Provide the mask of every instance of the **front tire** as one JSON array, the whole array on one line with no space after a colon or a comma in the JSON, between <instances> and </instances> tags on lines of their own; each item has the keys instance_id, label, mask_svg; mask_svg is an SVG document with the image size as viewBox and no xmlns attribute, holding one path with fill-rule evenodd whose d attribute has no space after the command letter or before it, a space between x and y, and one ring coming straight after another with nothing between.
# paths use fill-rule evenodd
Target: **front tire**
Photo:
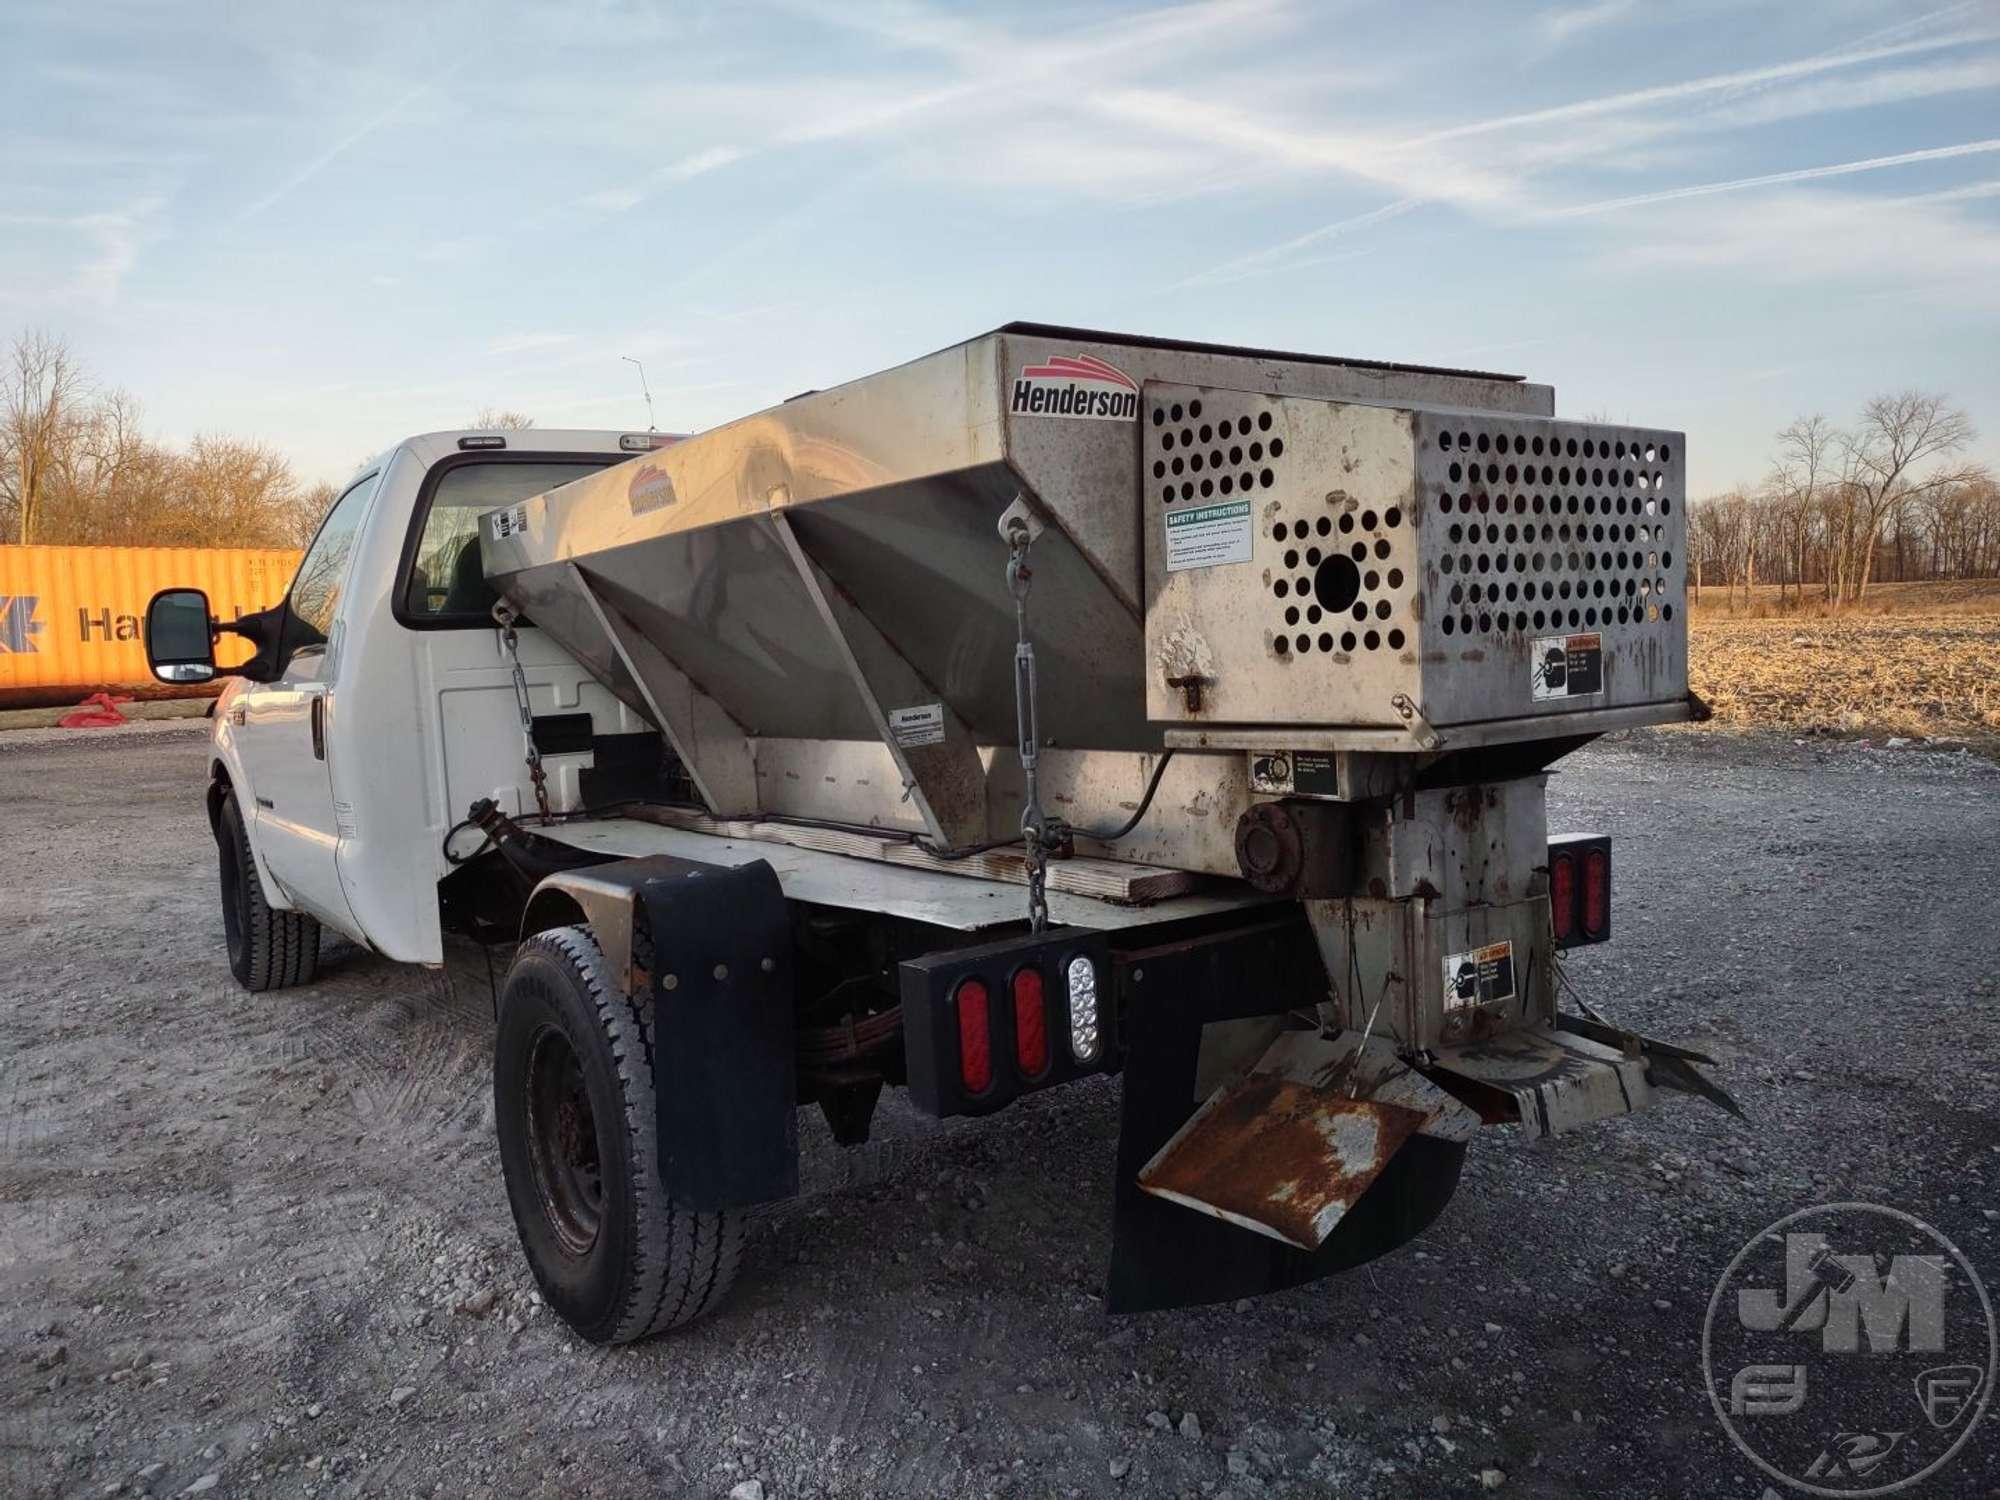
<instances>
[{"instance_id":1,"label":"front tire","mask_svg":"<svg viewBox=\"0 0 2000 1500\"><path fill-rule=\"evenodd\" d=\"M244 989L256 993L310 983L316 973L321 937L320 923L306 913L274 909L265 898L235 795L223 797L217 818L220 888L229 965L233 976Z\"/></svg>"},{"instance_id":2,"label":"front tire","mask_svg":"<svg viewBox=\"0 0 2000 1500\"><path fill-rule=\"evenodd\" d=\"M518 949L503 989L495 1059L495 1113L504 1177L522 1247L544 1299L582 1338L597 1344L623 1344L693 1321L723 1302L737 1273L744 1231L742 1215L728 1211L696 1214L670 1203L660 1181L652 1049L656 1042L651 994L632 999L608 974L591 929L573 926L537 933Z\"/></svg>"}]
</instances>

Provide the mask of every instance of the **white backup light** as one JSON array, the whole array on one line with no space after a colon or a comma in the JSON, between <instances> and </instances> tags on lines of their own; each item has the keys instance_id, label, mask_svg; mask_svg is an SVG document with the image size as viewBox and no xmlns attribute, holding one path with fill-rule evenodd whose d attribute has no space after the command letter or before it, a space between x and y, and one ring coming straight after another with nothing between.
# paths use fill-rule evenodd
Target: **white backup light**
<instances>
[{"instance_id":1,"label":"white backup light","mask_svg":"<svg viewBox=\"0 0 2000 1500\"><path fill-rule=\"evenodd\" d=\"M1097 984L1094 968L1088 957L1079 955L1070 961L1066 970L1072 1054L1078 1062L1091 1062L1097 1057L1100 1045L1098 1022Z\"/></svg>"}]
</instances>

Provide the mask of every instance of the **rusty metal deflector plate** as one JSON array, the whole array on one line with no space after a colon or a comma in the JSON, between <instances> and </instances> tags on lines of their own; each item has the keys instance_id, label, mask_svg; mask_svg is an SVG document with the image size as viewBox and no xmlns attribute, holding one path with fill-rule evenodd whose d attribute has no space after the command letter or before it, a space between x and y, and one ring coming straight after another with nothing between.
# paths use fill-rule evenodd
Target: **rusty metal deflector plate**
<instances>
[{"instance_id":1,"label":"rusty metal deflector plate","mask_svg":"<svg viewBox=\"0 0 2000 1500\"><path fill-rule=\"evenodd\" d=\"M1644 1060L1584 1036L1539 1026L1510 1031L1482 1041L1435 1052L1425 1071L1444 1074L1511 1096L1518 1106L1521 1125L1529 1136L1548 1136L1595 1121L1646 1109L1656 1100Z\"/></svg>"},{"instance_id":2,"label":"rusty metal deflector plate","mask_svg":"<svg viewBox=\"0 0 2000 1500\"><path fill-rule=\"evenodd\" d=\"M1308 1251L1319 1247L1392 1157L1426 1121L1423 1112L1395 1104L1349 1098L1275 1074L1254 1074L1219 1090L1141 1170L1137 1179L1143 1191Z\"/></svg>"},{"instance_id":3,"label":"rusty metal deflector plate","mask_svg":"<svg viewBox=\"0 0 2000 1500\"><path fill-rule=\"evenodd\" d=\"M1368 1039L1349 1029L1330 1037L1302 1031L1289 1031L1276 1038L1251 1071L1272 1074L1352 1098L1413 1108L1422 1118L1418 1134L1461 1143L1474 1138L1482 1124L1477 1113L1417 1072L1397 1054L1393 1044L1385 1039Z\"/></svg>"}]
</instances>

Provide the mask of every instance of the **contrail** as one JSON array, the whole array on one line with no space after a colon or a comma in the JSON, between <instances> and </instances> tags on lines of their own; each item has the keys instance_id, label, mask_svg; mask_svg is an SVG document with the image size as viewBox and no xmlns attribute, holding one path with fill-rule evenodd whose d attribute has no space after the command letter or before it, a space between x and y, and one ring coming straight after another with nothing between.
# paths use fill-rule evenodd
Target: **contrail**
<instances>
[{"instance_id":1,"label":"contrail","mask_svg":"<svg viewBox=\"0 0 2000 1500\"><path fill-rule=\"evenodd\" d=\"M1845 175L1924 162L2000 151L2000 138L1996 138L1887 156L1712 183L1694 185L1553 210L1536 217L1546 219L1561 219L1595 214L1674 200Z\"/></svg>"},{"instance_id":2,"label":"contrail","mask_svg":"<svg viewBox=\"0 0 2000 1500\"><path fill-rule=\"evenodd\" d=\"M1727 89L1811 75L1840 68L1959 45L1983 37L1952 36L1855 51L1843 51L1736 73L1713 75L1650 88L1589 99L1450 127L1399 144L1404 149L1515 128L1616 112L1640 106L1670 102Z\"/></svg>"}]
</instances>

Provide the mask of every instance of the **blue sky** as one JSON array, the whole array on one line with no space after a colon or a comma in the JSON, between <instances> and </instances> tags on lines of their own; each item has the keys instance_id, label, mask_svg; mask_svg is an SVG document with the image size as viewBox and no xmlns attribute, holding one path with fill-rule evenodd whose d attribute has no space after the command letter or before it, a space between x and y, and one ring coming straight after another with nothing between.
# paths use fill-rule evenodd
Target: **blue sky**
<instances>
[{"instance_id":1,"label":"blue sky","mask_svg":"<svg viewBox=\"0 0 2000 1500\"><path fill-rule=\"evenodd\" d=\"M216 429L268 439L313 478L334 478L403 433L463 424L483 405L524 409L546 426L644 426L630 355L646 361L663 427L692 430L1022 318L1200 339L1519 371L1557 386L1558 411L1686 429L1695 493L1761 477L1774 429L1807 410L1846 420L1869 394L1911 383L1951 391L1981 426L1980 457L2000 455L2000 4L1798 3L1306 4L1259 0L1104 6L809 0L778 4L187 4L11 0L0 15L0 337L34 324L65 334L100 379L136 393L160 436Z\"/></svg>"}]
</instances>

